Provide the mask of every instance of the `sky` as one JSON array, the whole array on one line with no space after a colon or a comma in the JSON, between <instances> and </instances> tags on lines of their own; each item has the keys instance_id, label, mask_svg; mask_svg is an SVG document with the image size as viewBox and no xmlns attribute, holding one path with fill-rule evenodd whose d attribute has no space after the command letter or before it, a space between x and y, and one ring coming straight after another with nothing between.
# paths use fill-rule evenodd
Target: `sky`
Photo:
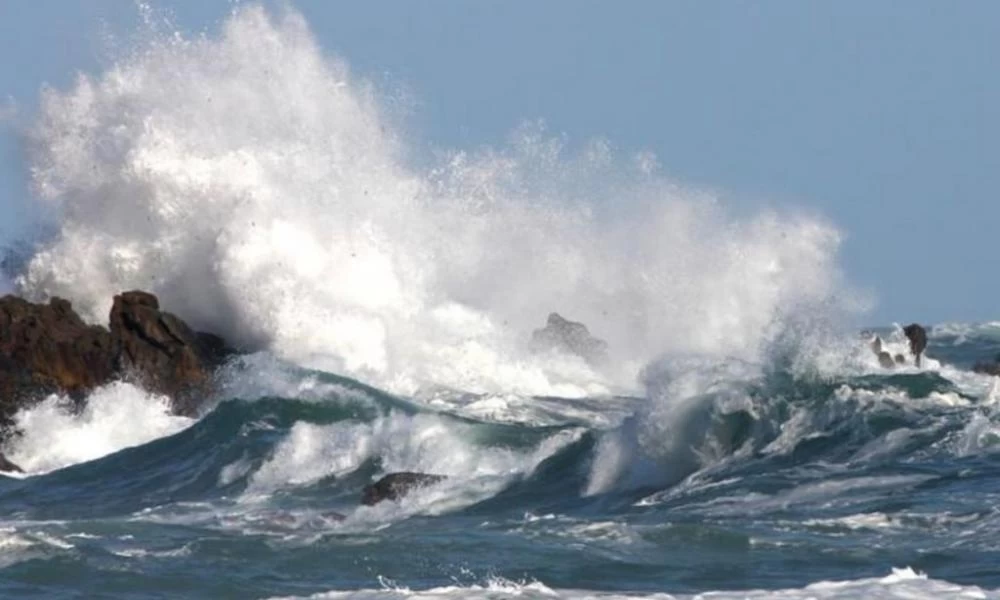
<instances>
[{"instance_id":1,"label":"sky","mask_svg":"<svg viewBox=\"0 0 1000 600\"><path fill-rule=\"evenodd\" d=\"M1000 222L1000 83L995 66L1000 63L1000 2L967 0L960 3L922 1L761 2L626 0L468 1L456 0L337 2L298 0L290 4L304 14L323 49L346 59L356 74L406 89L417 102L408 123L430 145L464 148L501 143L524 120L543 119L549 129L581 142L600 136L622 150L655 152L665 173L681 182L718 191L730 204L797 206L826 216L845 234L841 263L850 280L873 291L878 299L871 323L1000 320L1000 279L991 270L997 263L996 230ZM124 0L0 0L0 177L0 240L27 220L18 201L28 194L18 132L36 111L40 86L68 87L77 71L96 72L106 61L106 34L127 35L135 21L135 5ZM230 1L176 0L151 3L172 13L180 29L212 32L234 5Z\"/></svg>"}]
</instances>

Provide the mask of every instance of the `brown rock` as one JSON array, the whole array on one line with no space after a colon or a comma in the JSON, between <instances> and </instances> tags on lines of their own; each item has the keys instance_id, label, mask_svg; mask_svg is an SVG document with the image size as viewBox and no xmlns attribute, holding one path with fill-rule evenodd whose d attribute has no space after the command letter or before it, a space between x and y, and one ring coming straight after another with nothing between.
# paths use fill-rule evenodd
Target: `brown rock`
<instances>
[{"instance_id":1,"label":"brown rock","mask_svg":"<svg viewBox=\"0 0 1000 600\"><path fill-rule=\"evenodd\" d=\"M135 380L148 390L170 396L175 413L190 415L196 411L198 398L208 394L213 370L228 353L224 342L215 335L195 333L180 319L173 314L160 310L158 300L154 295L139 290L116 295L110 315L111 347L115 371Z\"/></svg>"},{"instance_id":2,"label":"brown rock","mask_svg":"<svg viewBox=\"0 0 1000 600\"><path fill-rule=\"evenodd\" d=\"M210 392L211 372L232 352L218 336L194 332L176 316L160 310L156 297L145 292L133 291L116 296L110 317L110 330L85 324L65 299L53 298L46 304L35 304L14 296L0 297L0 431L9 431L13 415L22 407L51 393L65 393L79 403L91 389L118 379L132 380L152 391L170 396L174 412L181 414L194 414L198 401Z\"/></svg>"},{"instance_id":3,"label":"brown rock","mask_svg":"<svg viewBox=\"0 0 1000 600\"><path fill-rule=\"evenodd\" d=\"M26 399L62 390L78 401L90 389L111 380L113 369L110 361L111 339L108 331L100 327L86 325L73 310L69 302L55 297L47 304L33 304L15 296L0 297L0 425L7 425L12 415Z\"/></svg>"}]
</instances>

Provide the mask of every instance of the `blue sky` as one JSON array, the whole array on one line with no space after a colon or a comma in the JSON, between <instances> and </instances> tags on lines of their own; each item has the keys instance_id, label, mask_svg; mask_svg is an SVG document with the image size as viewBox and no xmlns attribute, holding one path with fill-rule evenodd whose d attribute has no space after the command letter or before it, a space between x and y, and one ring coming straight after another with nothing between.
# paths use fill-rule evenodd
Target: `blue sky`
<instances>
[{"instance_id":1,"label":"blue sky","mask_svg":"<svg viewBox=\"0 0 1000 600\"><path fill-rule=\"evenodd\" d=\"M865 1L819 2L625 1L552 0L547 2L379 1L356 3L298 0L293 5L305 15L323 47L346 58L356 72L379 81L405 85L419 101L410 124L429 144L458 148L500 143L524 119L544 119L550 129L580 142L598 135L627 150L652 149L667 173L684 182L720 190L733 204L767 202L806 207L829 217L846 235L842 263L851 280L874 289L880 301L871 322L1000 319L1000 278L996 278L996 229L1000 221L1000 85L995 66L1000 56L1000 2ZM0 137L0 238L20 224L16 200L26 193L15 129L31 118L42 83L65 87L77 70L93 71L102 63L103 32L128 33L136 11L122 0L0 2L0 114L8 111L8 98L18 110ZM231 10L231 2L153 2L172 11L182 29L210 30Z\"/></svg>"}]
</instances>

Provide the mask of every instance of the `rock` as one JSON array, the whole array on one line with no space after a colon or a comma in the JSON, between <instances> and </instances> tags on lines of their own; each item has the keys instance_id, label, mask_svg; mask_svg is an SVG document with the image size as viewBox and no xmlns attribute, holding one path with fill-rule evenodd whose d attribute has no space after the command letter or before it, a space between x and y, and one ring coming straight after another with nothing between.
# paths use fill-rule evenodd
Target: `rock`
<instances>
[{"instance_id":1,"label":"rock","mask_svg":"<svg viewBox=\"0 0 1000 600\"><path fill-rule=\"evenodd\" d=\"M51 393L65 393L79 403L91 389L118 379L132 380L152 391L170 396L173 410L179 414L192 415L197 408L197 401L207 395L212 371L232 352L218 336L192 332L186 324L174 315L160 310L156 296L136 291L116 295L110 317L110 330L85 324L66 299L53 298L46 304L35 304L11 295L0 298L0 430L9 431L14 413L29 403Z\"/></svg>"},{"instance_id":2,"label":"rock","mask_svg":"<svg viewBox=\"0 0 1000 600\"><path fill-rule=\"evenodd\" d=\"M546 327L533 331L531 343L532 349L537 352L555 350L576 354L592 365L598 365L606 362L608 346L606 342L592 336L584 324L566 319L557 313L551 313L548 317Z\"/></svg>"},{"instance_id":3,"label":"rock","mask_svg":"<svg viewBox=\"0 0 1000 600\"><path fill-rule=\"evenodd\" d=\"M87 391L110 380L114 373L110 359L112 346L110 333L102 327L86 325L73 310L69 302L55 297L47 304L34 304L16 296L5 296L0 301L0 426L9 426L11 417L27 399L61 391L79 401Z\"/></svg>"},{"instance_id":4,"label":"rock","mask_svg":"<svg viewBox=\"0 0 1000 600\"><path fill-rule=\"evenodd\" d=\"M989 375L1000 376L1000 354L994 358L993 362L981 362L974 365L972 369L975 372Z\"/></svg>"},{"instance_id":5,"label":"rock","mask_svg":"<svg viewBox=\"0 0 1000 600\"><path fill-rule=\"evenodd\" d=\"M149 391L169 396L172 400L174 413L191 416L197 410L197 399L208 393L213 371L230 352L223 341L215 335L194 333L181 319L170 313L160 310L158 300L154 295L139 290L116 295L110 315L110 333L115 371L132 378Z\"/></svg>"},{"instance_id":6,"label":"rock","mask_svg":"<svg viewBox=\"0 0 1000 600\"><path fill-rule=\"evenodd\" d=\"M904 333L909 340L911 353L914 355L916 366L920 367L921 356L927 345L927 337L926 330L919 324L913 323L903 328Z\"/></svg>"},{"instance_id":7,"label":"rock","mask_svg":"<svg viewBox=\"0 0 1000 600\"><path fill-rule=\"evenodd\" d=\"M978 363L973 366L973 371L977 373L985 374L989 375L1000 376L1000 362L994 362L992 363Z\"/></svg>"},{"instance_id":8,"label":"rock","mask_svg":"<svg viewBox=\"0 0 1000 600\"><path fill-rule=\"evenodd\" d=\"M365 487L362 493L362 503L366 505L373 505L386 500L396 500L404 496L414 489L437 483L445 479L444 476L410 472L398 472L386 475L376 482Z\"/></svg>"}]
</instances>

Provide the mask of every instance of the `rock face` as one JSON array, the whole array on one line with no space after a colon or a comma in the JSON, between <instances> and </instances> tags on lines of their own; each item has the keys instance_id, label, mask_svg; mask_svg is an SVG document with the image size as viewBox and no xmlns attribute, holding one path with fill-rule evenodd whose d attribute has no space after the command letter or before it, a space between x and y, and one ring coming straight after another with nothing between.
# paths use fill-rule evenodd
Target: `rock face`
<instances>
[{"instance_id":1,"label":"rock face","mask_svg":"<svg viewBox=\"0 0 1000 600\"><path fill-rule=\"evenodd\" d=\"M229 353L221 339L211 334L193 332L181 319L170 313L160 310L157 298L147 292L134 291L115 296L110 316L111 359L113 371L134 380L148 390L168 396L172 399L174 412L190 416L196 411L198 396L207 393L213 371Z\"/></svg>"},{"instance_id":2,"label":"rock face","mask_svg":"<svg viewBox=\"0 0 1000 600\"><path fill-rule=\"evenodd\" d=\"M592 365L598 365L607 361L608 344L592 335L584 324L566 319L557 313L551 313L548 317L546 327L533 331L531 343L532 349L536 351L558 350L578 355Z\"/></svg>"},{"instance_id":3,"label":"rock face","mask_svg":"<svg viewBox=\"0 0 1000 600\"><path fill-rule=\"evenodd\" d=\"M110 360L111 350L111 336L106 329L96 326L87 326L72 309L68 301L55 297L47 304L33 304L15 296L0 298L0 427L10 426L10 417L25 401L61 390L79 401L89 389L111 380L114 371Z\"/></svg>"},{"instance_id":4,"label":"rock face","mask_svg":"<svg viewBox=\"0 0 1000 600\"><path fill-rule=\"evenodd\" d=\"M919 368L921 361L921 356L927 345L927 336L925 328L918 324L914 323L904 327L903 331L910 343L910 349L915 358L915 363Z\"/></svg>"},{"instance_id":5,"label":"rock face","mask_svg":"<svg viewBox=\"0 0 1000 600\"><path fill-rule=\"evenodd\" d=\"M404 496L414 489L437 483L445 479L444 476L410 472L398 472L387 475L376 482L364 488L362 494L362 503L366 505L374 505L385 500L396 500Z\"/></svg>"},{"instance_id":6,"label":"rock face","mask_svg":"<svg viewBox=\"0 0 1000 600\"><path fill-rule=\"evenodd\" d=\"M85 324L65 299L53 298L46 304L34 304L15 296L0 297L0 429L9 430L14 413L20 408L50 393L63 392L80 403L90 389L118 379L134 381L152 391L170 396L175 413L190 415L197 410L197 400L207 392L213 370L230 352L219 337L195 333L176 316L160 310L156 296L134 290L115 297L110 320L110 329Z\"/></svg>"}]
</instances>

